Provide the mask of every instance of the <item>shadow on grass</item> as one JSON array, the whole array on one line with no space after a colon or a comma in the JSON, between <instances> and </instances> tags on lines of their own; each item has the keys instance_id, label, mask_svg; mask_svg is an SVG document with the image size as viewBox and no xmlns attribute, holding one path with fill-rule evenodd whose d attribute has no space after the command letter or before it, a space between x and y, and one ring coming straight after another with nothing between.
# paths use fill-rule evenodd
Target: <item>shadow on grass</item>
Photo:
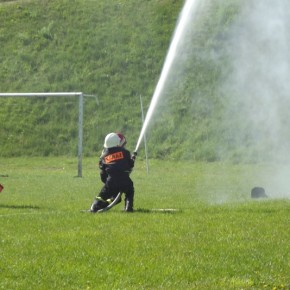
<instances>
[{"instance_id":1,"label":"shadow on grass","mask_svg":"<svg viewBox=\"0 0 290 290\"><path fill-rule=\"evenodd\" d=\"M177 214L183 212L179 209L165 208L163 210L162 208L158 209L148 209L142 208L138 208L133 212L140 213L153 213L170 214Z\"/></svg>"},{"instance_id":2,"label":"shadow on grass","mask_svg":"<svg viewBox=\"0 0 290 290\"><path fill-rule=\"evenodd\" d=\"M177 214L182 213L182 210L180 209L165 208L163 209L150 209L142 208L138 208L133 210L135 211L133 212L124 212L126 211L122 210L123 213L128 214L142 213L146 213L150 214L154 213L169 214ZM113 211L107 210L107 211L91 213L87 210L80 210L80 212L82 212L92 214L104 214L109 212L114 213L121 213L118 211Z\"/></svg>"},{"instance_id":3,"label":"shadow on grass","mask_svg":"<svg viewBox=\"0 0 290 290\"><path fill-rule=\"evenodd\" d=\"M0 204L0 208L18 209L40 209L40 207L39 206L27 205L10 205Z\"/></svg>"}]
</instances>

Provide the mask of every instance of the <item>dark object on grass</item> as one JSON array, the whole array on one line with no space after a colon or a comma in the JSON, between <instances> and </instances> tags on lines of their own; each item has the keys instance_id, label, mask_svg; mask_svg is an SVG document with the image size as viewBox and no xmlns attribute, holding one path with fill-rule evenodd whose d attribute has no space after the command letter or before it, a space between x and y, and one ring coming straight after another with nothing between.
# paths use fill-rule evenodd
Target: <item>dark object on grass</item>
<instances>
[{"instance_id":1,"label":"dark object on grass","mask_svg":"<svg viewBox=\"0 0 290 290\"><path fill-rule=\"evenodd\" d=\"M253 189L252 187L251 194L251 198L267 198L267 196L265 192L265 189L261 187L254 187Z\"/></svg>"},{"instance_id":2,"label":"dark object on grass","mask_svg":"<svg viewBox=\"0 0 290 290\"><path fill-rule=\"evenodd\" d=\"M4 187L1 183L0 186L0 192L3 192L1 191L5 188Z\"/></svg>"}]
</instances>

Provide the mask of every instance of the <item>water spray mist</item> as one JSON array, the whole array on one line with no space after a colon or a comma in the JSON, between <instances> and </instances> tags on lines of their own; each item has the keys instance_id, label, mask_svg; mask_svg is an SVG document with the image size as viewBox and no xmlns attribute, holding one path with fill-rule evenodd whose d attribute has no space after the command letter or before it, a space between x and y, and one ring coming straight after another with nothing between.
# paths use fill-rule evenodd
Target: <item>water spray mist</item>
<instances>
[{"instance_id":1,"label":"water spray mist","mask_svg":"<svg viewBox=\"0 0 290 290\"><path fill-rule=\"evenodd\" d=\"M177 52L178 46L183 35L185 31L186 25L194 8L195 8L200 0L187 0L185 3L181 13L180 18L178 23L171 43L166 58L160 77L155 90L148 110L142 128L135 150L136 154L138 150L142 139L144 135L152 116L157 104L157 102L163 90Z\"/></svg>"}]
</instances>

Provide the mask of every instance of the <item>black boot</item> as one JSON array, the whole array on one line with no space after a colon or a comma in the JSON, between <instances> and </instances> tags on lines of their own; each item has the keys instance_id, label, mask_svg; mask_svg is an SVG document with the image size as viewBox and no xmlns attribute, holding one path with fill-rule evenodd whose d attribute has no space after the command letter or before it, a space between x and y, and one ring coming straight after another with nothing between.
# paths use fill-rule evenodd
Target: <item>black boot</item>
<instances>
[{"instance_id":1,"label":"black boot","mask_svg":"<svg viewBox=\"0 0 290 290\"><path fill-rule=\"evenodd\" d=\"M125 209L123 209L127 212L131 212L135 211L133 209L133 199L128 199L127 197L125 200Z\"/></svg>"}]
</instances>

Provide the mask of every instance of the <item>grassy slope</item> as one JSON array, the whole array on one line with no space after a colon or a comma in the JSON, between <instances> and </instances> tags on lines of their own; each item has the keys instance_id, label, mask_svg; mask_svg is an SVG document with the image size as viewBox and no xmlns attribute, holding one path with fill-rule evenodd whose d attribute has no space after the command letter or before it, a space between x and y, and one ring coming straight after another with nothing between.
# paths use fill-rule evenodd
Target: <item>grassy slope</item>
<instances>
[{"instance_id":1,"label":"grassy slope","mask_svg":"<svg viewBox=\"0 0 290 290\"><path fill-rule=\"evenodd\" d=\"M146 95L144 101L148 103L160 71L170 38L182 1L137 1L59 1L30 1L0 6L1 20L1 65L0 76L1 80L0 91L4 92L65 91L81 91L99 96L100 104L88 101L85 121L90 135L97 136L95 140L85 134L86 151L91 151L103 138L106 133L113 130L121 130L136 139L140 129L140 117L139 94ZM39 131L47 133L46 139L52 154L75 153L75 119L71 120L68 126L60 126L64 118L58 114L65 109L65 114L75 116L77 108L71 106L67 109L62 107L66 105L46 99L47 103L32 101L40 104L27 116L26 112L17 119L18 110L30 111L32 103L26 100L16 101L21 103L22 109L12 100L1 100L1 123L5 124L1 129L2 137L8 131L20 129L26 135L24 140L20 140L19 133L14 142L28 143L27 148L12 150L18 154L30 153L32 146L37 153L43 154L42 144L38 145L34 139L43 139L43 136L33 139L31 127L40 126ZM52 131L57 126L66 139L74 138L72 142L62 143L57 132ZM1 154L15 154L5 147ZM42 116L48 107L52 108L48 115ZM63 147L60 153L57 147ZM57 140L55 145L50 140Z\"/></svg>"},{"instance_id":2,"label":"grassy slope","mask_svg":"<svg viewBox=\"0 0 290 290\"><path fill-rule=\"evenodd\" d=\"M104 1L72 1L63 0L59 1L15 1L0 5L1 24L0 71L0 92L81 91L99 96L99 105L92 99L87 99L85 106L84 152L88 155L94 154L94 150L100 150L103 138L108 132L118 130L126 133L132 150L141 128L139 95L142 95L145 109L147 109L157 82L183 1L179 0L145 1ZM217 160L216 149L221 134L216 122L222 113L223 104L215 89L220 77L220 65L214 62L207 56L222 39L222 34L236 13L237 1L207 3L197 19L192 38L188 39L195 56L182 66L187 73L186 78L179 76L179 72L175 70L177 83L170 89L172 93L167 98L167 105L162 101L160 111L156 113L157 121L147 136L151 157L168 158L182 157L198 160ZM75 155L77 140L77 100L23 100L1 99L0 115L1 127L0 132L2 143L1 156L26 155Z\"/></svg>"},{"instance_id":3,"label":"grassy slope","mask_svg":"<svg viewBox=\"0 0 290 290\"><path fill-rule=\"evenodd\" d=\"M146 111L159 78L174 29L183 4L182 0L138 1L95 1L72 1L63 0L59 1L14 1L0 4L0 88L0 92L61 91L81 91L98 96L99 103L95 98L85 98L84 137L84 154L90 156L101 150L104 137L110 131L121 131L127 136L129 149L133 150L141 129L140 94ZM269 96L273 104L267 106L267 100L262 99L259 95L267 95L267 87L255 97L250 90L236 89L235 85L230 89L225 89L224 84L230 80L232 66L231 57L231 39L230 35L239 11L239 5L246 3L238 0L220 1L203 1L194 17L190 20L189 31L182 46L181 56L174 65L147 133L147 139L150 157L168 159L181 159L201 161L232 160L236 162L245 161L285 160L289 143L289 116L287 112L288 102L287 94L280 91ZM1 98L0 119L1 156L42 155L77 155L77 117L78 103L76 98L8 99ZM276 86L274 81L270 86L274 92ZM138 156L144 156L142 145ZM258 85L263 79L252 83ZM267 118L268 113L275 119ZM277 150L282 153L277 157ZM268 111L273 106L273 112Z\"/></svg>"}]
</instances>

